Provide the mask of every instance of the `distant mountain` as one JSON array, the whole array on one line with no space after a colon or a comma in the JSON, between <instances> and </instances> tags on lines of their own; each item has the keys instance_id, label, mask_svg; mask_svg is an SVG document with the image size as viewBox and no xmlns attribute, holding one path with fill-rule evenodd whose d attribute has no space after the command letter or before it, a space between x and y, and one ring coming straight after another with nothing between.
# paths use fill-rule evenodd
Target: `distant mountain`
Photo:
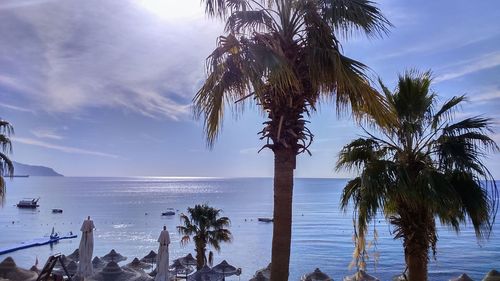
<instances>
[{"instance_id":1,"label":"distant mountain","mask_svg":"<svg viewBox=\"0 0 500 281\"><path fill-rule=\"evenodd\" d=\"M14 174L17 176L22 176L26 175L33 176L62 176L64 175L58 173L51 168L43 166L39 166L31 165L24 164L13 161L14 167Z\"/></svg>"}]
</instances>

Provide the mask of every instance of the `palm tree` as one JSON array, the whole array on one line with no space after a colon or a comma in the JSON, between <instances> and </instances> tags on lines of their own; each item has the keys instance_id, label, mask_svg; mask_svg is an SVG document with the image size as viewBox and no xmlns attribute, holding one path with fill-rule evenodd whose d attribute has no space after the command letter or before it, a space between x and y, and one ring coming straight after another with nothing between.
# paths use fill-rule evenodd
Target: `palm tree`
<instances>
[{"instance_id":1,"label":"palm tree","mask_svg":"<svg viewBox=\"0 0 500 281\"><path fill-rule=\"evenodd\" d=\"M369 222L376 217L378 211L382 211L394 229L394 238L403 239L404 253L410 281L427 281L427 269L429 252L431 248L435 258L437 241L436 218L444 225L448 225L458 232L461 224L471 221L478 239L489 236L498 206L494 200L498 195L497 187L490 172L481 160L486 153L498 150L498 145L486 134L491 131L492 120L479 116L467 118L454 123L454 113L459 105L465 100L465 96L456 96L446 101L441 107L437 107L437 96L431 89L432 78L430 72L420 73L416 71L409 71L399 77L398 87L392 92L380 81L381 87L385 93L391 113L396 121L389 127L376 121L374 125L379 130L377 135L365 131L367 136L354 140L343 148L340 153L337 168L355 169L359 171L359 176L349 181L344 189L340 205L345 210L351 200L353 202L355 215L357 219L358 234L363 242ZM364 243L358 243L358 253L364 253Z\"/></svg>"},{"instance_id":2,"label":"palm tree","mask_svg":"<svg viewBox=\"0 0 500 281\"><path fill-rule=\"evenodd\" d=\"M181 239L181 244L185 245L191 241L191 235L193 238L195 245L197 264L197 269L201 269L207 262L211 265L213 261L213 254L210 250L208 258L206 254L207 246L210 246L219 252L221 248L220 245L221 242L231 242L232 238L232 233L226 228L230 225L230 221L228 217L220 217L221 211L220 209L216 209L205 204L201 205L195 205L194 208L188 208L188 215L182 214L179 216L183 225L177 227L178 233L184 236Z\"/></svg>"},{"instance_id":3,"label":"palm tree","mask_svg":"<svg viewBox=\"0 0 500 281\"><path fill-rule=\"evenodd\" d=\"M3 176L8 176L12 177L14 173L14 167L12 162L7 155L7 154L12 152L12 148L11 141L9 137L13 132L13 128L11 124L7 121L0 119L0 150L1 148L0 155L0 202L3 202L5 192L5 188L6 184Z\"/></svg>"},{"instance_id":4,"label":"palm tree","mask_svg":"<svg viewBox=\"0 0 500 281\"><path fill-rule=\"evenodd\" d=\"M274 218L271 277L273 281L288 280L291 236L293 179L297 155L304 152L310 153L308 149L314 136L307 126L307 119L321 101L334 102L340 113L350 107L354 117L359 118L368 112L382 119L385 111L382 97L370 85L365 73L367 69L365 65L342 54L339 38L347 38L357 31L371 37L385 34L390 24L373 2L366 0L204 0L207 14L225 20L227 35L219 37L216 48L207 59L207 79L193 99L195 116L203 119L208 145L212 147L221 130L225 106L235 105L236 110L244 108L245 103L253 102L268 116L260 135L267 143L262 147L271 149L274 154Z\"/></svg>"}]
</instances>

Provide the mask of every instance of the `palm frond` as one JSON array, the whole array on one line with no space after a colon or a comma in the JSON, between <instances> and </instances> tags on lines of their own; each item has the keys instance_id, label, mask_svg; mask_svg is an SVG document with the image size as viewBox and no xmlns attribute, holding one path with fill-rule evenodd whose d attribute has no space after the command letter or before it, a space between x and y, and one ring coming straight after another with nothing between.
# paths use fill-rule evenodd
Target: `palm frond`
<instances>
[{"instance_id":1,"label":"palm frond","mask_svg":"<svg viewBox=\"0 0 500 281\"><path fill-rule=\"evenodd\" d=\"M481 132L492 132L491 126L492 124L492 118L486 118L478 116L467 118L455 123L447 126L443 128L443 133L447 135L453 135L460 134L466 132L470 132L474 130Z\"/></svg>"},{"instance_id":2,"label":"palm frond","mask_svg":"<svg viewBox=\"0 0 500 281\"><path fill-rule=\"evenodd\" d=\"M367 0L320 0L320 5L322 8L322 13L332 27L334 31L342 35L346 38L350 37L353 33L353 31L361 31L370 37L382 36L388 33L389 29L392 25L388 19L383 15L380 9L376 6L374 2Z\"/></svg>"},{"instance_id":3,"label":"palm frond","mask_svg":"<svg viewBox=\"0 0 500 281\"><path fill-rule=\"evenodd\" d=\"M365 166L369 162L374 161L378 159L382 156L380 151L378 142L373 139L358 138L342 148L341 152L339 154L337 163L336 168L338 170L342 169L346 169L350 170L354 168L359 169Z\"/></svg>"},{"instance_id":4,"label":"palm frond","mask_svg":"<svg viewBox=\"0 0 500 281\"><path fill-rule=\"evenodd\" d=\"M465 100L466 100L465 95L461 95L463 96L458 96L453 97L449 100L444 103L441 108L433 117L432 124L432 129L436 129L439 123L441 123L443 118L449 120L457 105L458 105Z\"/></svg>"},{"instance_id":5,"label":"palm frond","mask_svg":"<svg viewBox=\"0 0 500 281\"><path fill-rule=\"evenodd\" d=\"M226 32L236 33L240 33L249 30L255 31L266 30L271 30L275 29L274 24L274 20L271 16L267 10L261 9L263 10L252 10L236 11L231 14L227 19L225 28Z\"/></svg>"},{"instance_id":6,"label":"palm frond","mask_svg":"<svg viewBox=\"0 0 500 281\"><path fill-rule=\"evenodd\" d=\"M205 13L211 17L224 18L233 11L238 10L245 10L248 6L248 0L202 0L202 2L205 2Z\"/></svg>"}]
</instances>

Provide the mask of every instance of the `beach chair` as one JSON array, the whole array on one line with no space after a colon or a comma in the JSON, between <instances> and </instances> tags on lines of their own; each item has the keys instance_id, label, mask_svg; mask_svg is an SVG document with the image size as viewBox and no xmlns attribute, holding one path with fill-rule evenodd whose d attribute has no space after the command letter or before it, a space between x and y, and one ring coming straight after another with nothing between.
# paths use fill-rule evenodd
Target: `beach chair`
<instances>
[{"instance_id":1,"label":"beach chair","mask_svg":"<svg viewBox=\"0 0 500 281\"><path fill-rule=\"evenodd\" d=\"M61 255L62 254L58 253L50 256L49 257L43 268L40 273L36 281L49 281L52 279L48 279L51 277L52 271L57 262L59 262L63 269L67 277L66 281L67 280L72 281L71 276L65 266L62 260Z\"/></svg>"}]
</instances>

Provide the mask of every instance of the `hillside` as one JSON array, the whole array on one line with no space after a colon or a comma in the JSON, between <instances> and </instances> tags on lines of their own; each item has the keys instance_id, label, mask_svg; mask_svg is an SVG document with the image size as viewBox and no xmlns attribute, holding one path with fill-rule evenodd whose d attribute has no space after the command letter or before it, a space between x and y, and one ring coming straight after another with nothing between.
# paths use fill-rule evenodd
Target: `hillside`
<instances>
[{"instance_id":1,"label":"hillside","mask_svg":"<svg viewBox=\"0 0 500 281\"><path fill-rule=\"evenodd\" d=\"M22 176L26 175L33 176L62 176L64 175L58 173L51 168L43 166L41 166L29 165L20 163L13 161L14 167L14 174L17 176Z\"/></svg>"}]
</instances>

